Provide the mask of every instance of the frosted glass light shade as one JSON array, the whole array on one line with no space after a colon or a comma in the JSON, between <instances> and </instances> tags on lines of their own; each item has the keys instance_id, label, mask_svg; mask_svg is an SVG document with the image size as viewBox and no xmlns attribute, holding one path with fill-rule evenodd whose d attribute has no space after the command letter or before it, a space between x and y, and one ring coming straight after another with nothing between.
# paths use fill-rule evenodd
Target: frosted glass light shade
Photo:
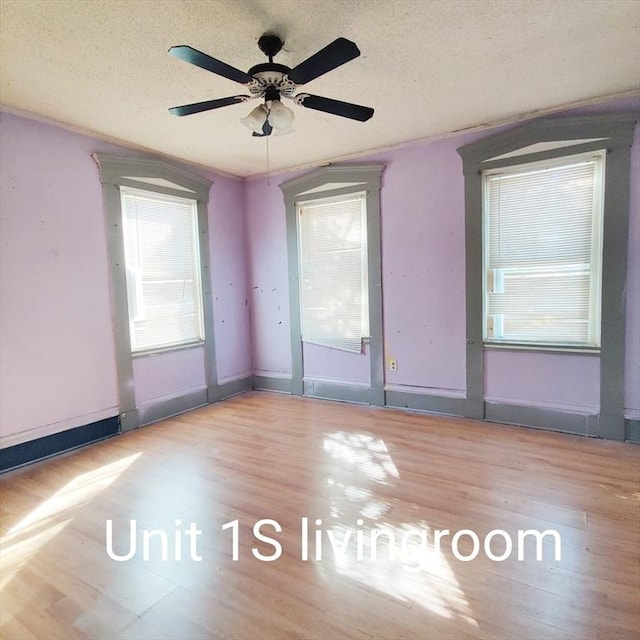
<instances>
[{"instance_id":1,"label":"frosted glass light shade","mask_svg":"<svg viewBox=\"0 0 640 640\"><path fill-rule=\"evenodd\" d=\"M256 133L262 133L263 126L268 116L268 110L265 104L261 104L250 112L248 116L240 120L243 124Z\"/></svg>"},{"instance_id":2,"label":"frosted glass light shade","mask_svg":"<svg viewBox=\"0 0 640 640\"><path fill-rule=\"evenodd\" d=\"M268 119L269 123L273 128L275 133L286 133L291 131L294 115L293 111L284 105L278 100L272 100L269 108Z\"/></svg>"}]
</instances>

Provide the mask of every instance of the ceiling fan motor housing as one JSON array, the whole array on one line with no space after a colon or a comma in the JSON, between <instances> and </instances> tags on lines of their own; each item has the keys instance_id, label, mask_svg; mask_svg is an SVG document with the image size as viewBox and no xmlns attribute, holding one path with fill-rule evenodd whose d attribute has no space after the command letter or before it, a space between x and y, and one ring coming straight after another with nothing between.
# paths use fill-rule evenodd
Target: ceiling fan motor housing
<instances>
[{"instance_id":1,"label":"ceiling fan motor housing","mask_svg":"<svg viewBox=\"0 0 640 640\"><path fill-rule=\"evenodd\" d=\"M251 68L250 73L254 79L248 86L250 93L255 97L260 97L264 95L267 100L274 99L279 99L280 96L288 97L292 97L296 90L296 86L288 77L287 73L279 70L265 70L256 72ZM270 65L259 65L262 66L272 66Z\"/></svg>"},{"instance_id":2,"label":"ceiling fan motor housing","mask_svg":"<svg viewBox=\"0 0 640 640\"><path fill-rule=\"evenodd\" d=\"M248 74L255 79L248 86L250 92L255 98L264 96L266 100L278 99L282 96L291 97L295 93L296 85L287 76L292 72L289 67L273 62L273 57L281 50L284 43L279 36L272 34L263 34L258 41L258 45L262 52L269 57L269 62L256 65L250 68Z\"/></svg>"},{"instance_id":3,"label":"ceiling fan motor housing","mask_svg":"<svg viewBox=\"0 0 640 640\"><path fill-rule=\"evenodd\" d=\"M268 33L261 36L258 41L258 46L263 53L269 57L269 61L271 62L273 57L282 49L284 42L277 35Z\"/></svg>"}]
</instances>

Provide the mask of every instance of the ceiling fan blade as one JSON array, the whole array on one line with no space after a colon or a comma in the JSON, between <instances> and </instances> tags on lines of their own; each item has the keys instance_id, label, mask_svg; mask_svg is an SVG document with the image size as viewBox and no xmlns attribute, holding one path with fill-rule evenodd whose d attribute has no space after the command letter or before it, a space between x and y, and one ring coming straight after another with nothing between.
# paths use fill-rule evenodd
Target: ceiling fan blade
<instances>
[{"instance_id":1,"label":"ceiling fan blade","mask_svg":"<svg viewBox=\"0 0 640 640\"><path fill-rule=\"evenodd\" d=\"M169 112L177 116L184 116L235 104L248 100L251 97L247 95L238 95L213 100L195 103L174 107L169 109Z\"/></svg>"},{"instance_id":2,"label":"ceiling fan blade","mask_svg":"<svg viewBox=\"0 0 640 640\"><path fill-rule=\"evenodd\" d=\"M169 50L169 54L174 57L239 83L246 84L253 80L252 76L240 70L207 55L187 45L172 46Z\"/></svg>"},{"instance_id":3,"label":"ceiling fan blade","mask_svg":"<svg viewBox=\"0 0 640 640\"><path fill-rule=\"evenodd\" d=\"M308 94L300 94L294 98L296 103L305 107L344 117L356 120L363 122L368 120L374 115L374 109L372 108L329 98Z\"/></svg>"},{"instance_id":4,"label":"ceiling fan blade","mask_svg":"<svg viewBox=\"0 0 640 640\"><path fill-rule=\"evenodd\" d=\"M298 85L304 84L334 69L359 56L360 52L355 43L344 38L339 38L334 41L298 65L288 74L291 81Z\"/></svg>"}]
</instances>

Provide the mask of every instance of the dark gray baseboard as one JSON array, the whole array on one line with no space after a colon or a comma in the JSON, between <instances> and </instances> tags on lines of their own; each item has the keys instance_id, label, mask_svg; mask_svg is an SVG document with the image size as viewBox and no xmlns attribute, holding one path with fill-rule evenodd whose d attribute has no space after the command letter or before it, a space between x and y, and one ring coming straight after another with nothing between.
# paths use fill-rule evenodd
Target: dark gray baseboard
<instances>
[{"instance_id":1,"label":"dark gray baseboard","mask_svg":"<svg viewBox=\"0 0 640 640\"><path fill-rule=\"evenodd\" d=\"M256 390L272 391L290 394L292 389L292 381L290 378L270 377L271 376L253 375L253 388Z\"/></svg>"},{"instance_id":2,"label":"dark gray baseboard","mask_svg":"<svg viewBox=\"0 0 640 640\"><path fill-rule=\"evenodd\" d=\"M386 406L393 408L397 408L441 414L453 416L465 416L467 399L461 398L435 395L419 394L388 390L386 393Z\"/></svg>"},{"instance_id":3,"label":"dark gray baseboard","mask_svg":"<svg viewBox=\"0 0 640 640\"><path fill-rule=\"evenodd\" d=\"M218 399L221 400L252 390L254 387L253 375L225 383L218 386Z\"/></svg>"},{"instance_id":4,"label":"dark gray baseboard","mask_svg":"<svg viewBox=\"0 0 640 640\"><path fill-rule=\"evenodd\" d=\"M378 390L359 385L354 385L346 383L331 382L312 380L307 380L303 382L303 390L304 396L314 398L356 403L361 404L380 404L382 390Z\"/></svg>"},{"instance_id":5,"label":"dark gray baseboard","mask_svg":"<svg viewBox=\"0 0 640 640\"><path fill-rule=\"evenodd\" d=\"M111 437L119 432L119 417L116 416L85 425L69 429L5 448L0 451L0 471L4 472L27 464L53 456Z\"/></svg>"},{"instance_id":6,"label":"dark gray baseboard","mask_svg":"<svg viewBox=\"0 0 640 640\"><path fill-rule=\"evenodd\" d=\"M540 407L501 403L485 402L485 420L528 427L593 437L599 437L598 429L599 419L598 415L562 411Z\"/></svg>"},{"instance_id":7,"label":"dark gray baseboard","mask_svg":"<svg viewBox=\"0 0 640 640\"><path fill-rule=\"evenodd\" d=\"M202 389L156 403L137 408L140 426L150 424L185 412L208 404L208 394L207 389Z\"/></svg>"},{"instance_id":8,"label":"dark gray baseboard","mask_svg":"<svg viewBox=\"0 0 640 640\"><path fill-rule=\"evenodd\" d=\"M124 433L136 429L140 425L139 418L138 409L132 409L127 411L123 411L120 415L120 431Z\"/></svg>"},{"instance_id":9,"label":"dark gray baseboard","mask_svg":"<svg viewBox=\"0 0 640 640\"><path fill-rule=\"evenodd\" d=\"M636 419L631 419L627 418L625 421L625 440L628 442L636 443L640 444L640 420Z\"/></svg>"}]
</instances>

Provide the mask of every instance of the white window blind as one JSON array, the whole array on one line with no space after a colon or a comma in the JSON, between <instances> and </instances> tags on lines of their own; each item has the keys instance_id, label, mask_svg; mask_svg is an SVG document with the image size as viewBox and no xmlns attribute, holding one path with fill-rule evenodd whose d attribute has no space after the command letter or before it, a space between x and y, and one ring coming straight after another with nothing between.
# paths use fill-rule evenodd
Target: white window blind
<instances>
[{"instance_id":1,"label":"white window blind","mask_svg":"<svg viewBox=\"0 0 640 640\"><path fill-rule=\"evenodd\" d=\"M532 343L551 345L598 347L600 342L600 306L604 151L593 154L565 157L553 163L522 165L497 172L484 172L484 198L485 340L492 342Z\"/></svg>"},{"instance_id":2,"label":"white window blind","mask_svg":"<svg viewBox=\"0 0 640 640\"><path fill-rule=\"evenodd\" d=\"M191 199L175 197L123 187L121 191L129 315L132 352L155 350L198 342L204 339L197 226L197 202Z\"/></svg>"},{"instance_id":3,"label":"white window blind","mask_svg":"<svg viewBox=\"0 0 640 640\"><path fill-rule=\"evenodd\" d=\"M335 198L327 198L298 204L299 218L302 340L358 353L362 351L362 338L369 334L366 220L365 193L361 193Z\"/></svg>"}]
</instances>

